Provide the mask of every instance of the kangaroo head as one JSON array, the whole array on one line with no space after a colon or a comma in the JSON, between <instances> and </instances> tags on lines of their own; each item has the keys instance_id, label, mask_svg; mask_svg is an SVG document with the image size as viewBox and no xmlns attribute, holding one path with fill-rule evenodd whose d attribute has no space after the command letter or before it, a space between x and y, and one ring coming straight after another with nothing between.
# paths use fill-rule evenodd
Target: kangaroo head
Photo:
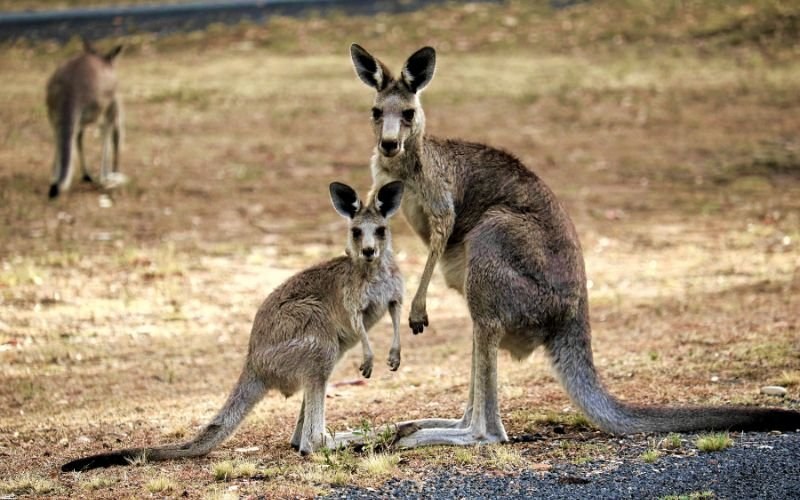
<instances>
[{"instance_id":1,"label":"kangaroo head","mask_svg":"<svg viewBox=\"0 0 800 500\"><path fill-rule=\"evenodd\" d=\"M330 193L334 208L341 215L349 220L349 233L347 249L347 253L352 259L369 263L380 260L381 256L391 249L391 242L390 233L387 226L387 219L393 215L400 206L403 190L403 184L399 181L394 181L383 186L370 198L366 204L362 203L357 194L350 186L336 182L330 183Z\"/></svg>"},{"instance_id":2,"label":"kangaroo head","mask_svg":"<svg viewBox=\"0 0 800 500\"><path fill-rule=\"evenodd\" d=\"M410 56L403 66L399 78L395 78L384 64L357 44L352 44L350 50L353 63L358 77L377 92L372 110L373 129L377 142L377 149L383 157L393 157L404 152L406 142L421 135L424 131L425 121L418 94L432 80L435 70L435 50L431 47L423 47Z\"/></svg>"},{"instance_id":3,"label":"kangaroo head","mask_svg":"<svg viewBox=\"0 0 800 500\"><path fill-rule=\"evenodd\" d=\"M123 48L123 45L117 45L104 54L100 53L90 40L84 37L82 38L83 46L84 53L96 56L100 58L108 64L112 64L116 58L121 52Z\"/></svg>"}]
</instances>

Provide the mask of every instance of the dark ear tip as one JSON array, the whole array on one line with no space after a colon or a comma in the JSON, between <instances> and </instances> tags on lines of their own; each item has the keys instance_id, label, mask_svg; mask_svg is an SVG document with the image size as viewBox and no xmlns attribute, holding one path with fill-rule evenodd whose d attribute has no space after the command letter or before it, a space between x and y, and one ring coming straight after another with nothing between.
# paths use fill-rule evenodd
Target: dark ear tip
<instances>
[{"instance_id":1,"label":"dark ear tip","mask_svg":"<svg viewBox=\"0 0 800 500\"><path fill-rule=\"evenodd\" d=\"M367 54L367 52L363 47L356 43L352 43L350 46L350 52L352 56Z\"/></svg>"}]
</instances>

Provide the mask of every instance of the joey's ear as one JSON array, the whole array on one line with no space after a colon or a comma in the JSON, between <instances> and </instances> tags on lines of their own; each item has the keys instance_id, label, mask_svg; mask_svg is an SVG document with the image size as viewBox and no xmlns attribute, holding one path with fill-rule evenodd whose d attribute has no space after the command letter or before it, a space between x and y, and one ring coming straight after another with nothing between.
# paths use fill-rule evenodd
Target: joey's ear
<instances>
[{"instance_id":1,"label":"joey's ear","mask_svg":"<svg viewBox=\"0 0 800 500\"><path fill-rule=\"evenodd\" d=\"M392 75L384 64L368 52L363 48L357 44L353 43L350 48L351 58L356 72L359 78L366 84L379 91L385 88L387 84L393 80Z\"/></svg>"},{"instance_id":2,"label":"joey's ear","mask_svg":"<svg viewBox=\"0 0 800 500\"><path fill-rule=\"evenodd\" d=\"M375 198L375 206L384 218L389 218L398 210L401 204L402 196L405 187L401 181L393 181L381 187L378 192Z\"/></svg>"},{"instance_id":3,"label":"joey's ear","mask_svg":"<svg viewBox=\"0 0 800 500\"><path fill-rule=\"evenodd\" d=\"M329 187L331 199L334 207L337 212L344 217L352 219L361 207L361 203L356 192L350 186L337 182L332 182Z\"/></svg>"},{"instance_id":4,"label":"joey's ear","mask_svg":"<svg viewBox=\"0 0 800 500\"><path fill-rule=\"evenodd\" d=\"M113 62L115 58L119 55L123 48L123 44L122 46L121 44L116 46L106 53L103 57L106 61L111 62Z\"/></svg>"},{"instance_id":5,"label":"joey's ear","mask_svg":"<svg viewBox=\"0 0 800 500\"><path fill-rule=\"evenodd\" d=\"M416 93L421 90L432 80L435 71L436 55L434 48L428 46L420 49L410 56L403 67L401 75L403 81L412 92Z\"/></svg>"}]
</instances>

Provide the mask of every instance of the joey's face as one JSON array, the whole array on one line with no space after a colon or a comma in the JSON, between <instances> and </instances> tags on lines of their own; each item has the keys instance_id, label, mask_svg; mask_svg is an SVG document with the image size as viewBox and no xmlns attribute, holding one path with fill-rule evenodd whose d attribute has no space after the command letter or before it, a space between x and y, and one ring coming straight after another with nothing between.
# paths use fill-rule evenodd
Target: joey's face
<instances>
[{"instance_id":1,"label":"joey's face","mask_svg":"<svg viewBox=\"0 0 800 500\"><path fill-rule=\"evenodd\" d=\"M361 213L357 214L351 221L349 225L348 254L354 259L368 263L379 260L390 244L390 236L386 220L370 210L366 209Z\"/></svg>"},{"instance_id":2,"label":"joey's face","mask_svg":"<svg viewBox=\"0 0 800 500\"><path fill-rule=\"evenodd\" d=\"M420 105L418 95L396 88L400 85L394 85L389 89L377 95L371 111L372 115L373 131L377 141L376 148L383 157L394 157L404 152L406 143L409 138L418 135L424 124L424 116Z\"/></svg>"},{"instance_id":3,"label":"joey's face","mask_svg":"<svg viewBox=\"0 0 800 500\"><path fill-rule=\"evenodd\" d=\"M403 192L403 184L399 181L394 181L383 186L369 199L367 203L363 204L354 190L350 186L337 182L332 182L329 188L334 209L342 216L349 220L349 232L347 248L347 254L356 261L370 263L378 261L391 249L390 235L387 226L387 220L399 209Z\"/></svg>"}]
</instances>

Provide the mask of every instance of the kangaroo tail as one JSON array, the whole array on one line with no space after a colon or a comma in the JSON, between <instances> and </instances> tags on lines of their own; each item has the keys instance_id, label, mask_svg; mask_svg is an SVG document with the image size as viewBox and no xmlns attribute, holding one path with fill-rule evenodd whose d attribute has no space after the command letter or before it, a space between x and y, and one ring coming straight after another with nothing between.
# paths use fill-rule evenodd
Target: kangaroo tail
<instances>
[{"instance_id":1,"label":"kangaroo tail","mask_svg":"<svg viewBox=\"0 0 800 500\"><path fill-rule=\"evenodd\" d=\"M740 431L793 430L800 429L800 412L783 409L737 406L692 406L688 407L646 406L625 403L610 395L599 379L593 362L589 325L587 319L577 319L568 322L547 341L546 347L556 372L572 401L586 414L588 418L605 431L614 434L626 434L642 432L684 432L702 430L736 430Z\"/></svg>"},{"instance_id":2,"label":"kangaroo tail","mask_svg":"<svg viewBox=\"0 0 800 500\"><path fill-rule=\"evenodd\" d=\"M231 435L237 428L247 414L262 398L266 391L265 385L246 368L223 407L209 424L192 440L182 444L170 445L148 448L132 448L94 455L70 461L61 467L61 472L82 471L119 465L125 466L137 461L159 461L180 458L204 456Z\"/></svg>"},{"instance_id":3,"label":"kangaroo tail","mask_svg":"<svg viewBox=\"0 0 800 500\"><path fill-rule=\"evenodd\" d=\"M49 198L56 198L60 193L68 188L72 175L72 154L79 118L74 106L69 99L65 99L61 105L58 111L53 124L56 142L56 158L54 168L53 181L49 193Z\"/></svg>"}]
</instances>

